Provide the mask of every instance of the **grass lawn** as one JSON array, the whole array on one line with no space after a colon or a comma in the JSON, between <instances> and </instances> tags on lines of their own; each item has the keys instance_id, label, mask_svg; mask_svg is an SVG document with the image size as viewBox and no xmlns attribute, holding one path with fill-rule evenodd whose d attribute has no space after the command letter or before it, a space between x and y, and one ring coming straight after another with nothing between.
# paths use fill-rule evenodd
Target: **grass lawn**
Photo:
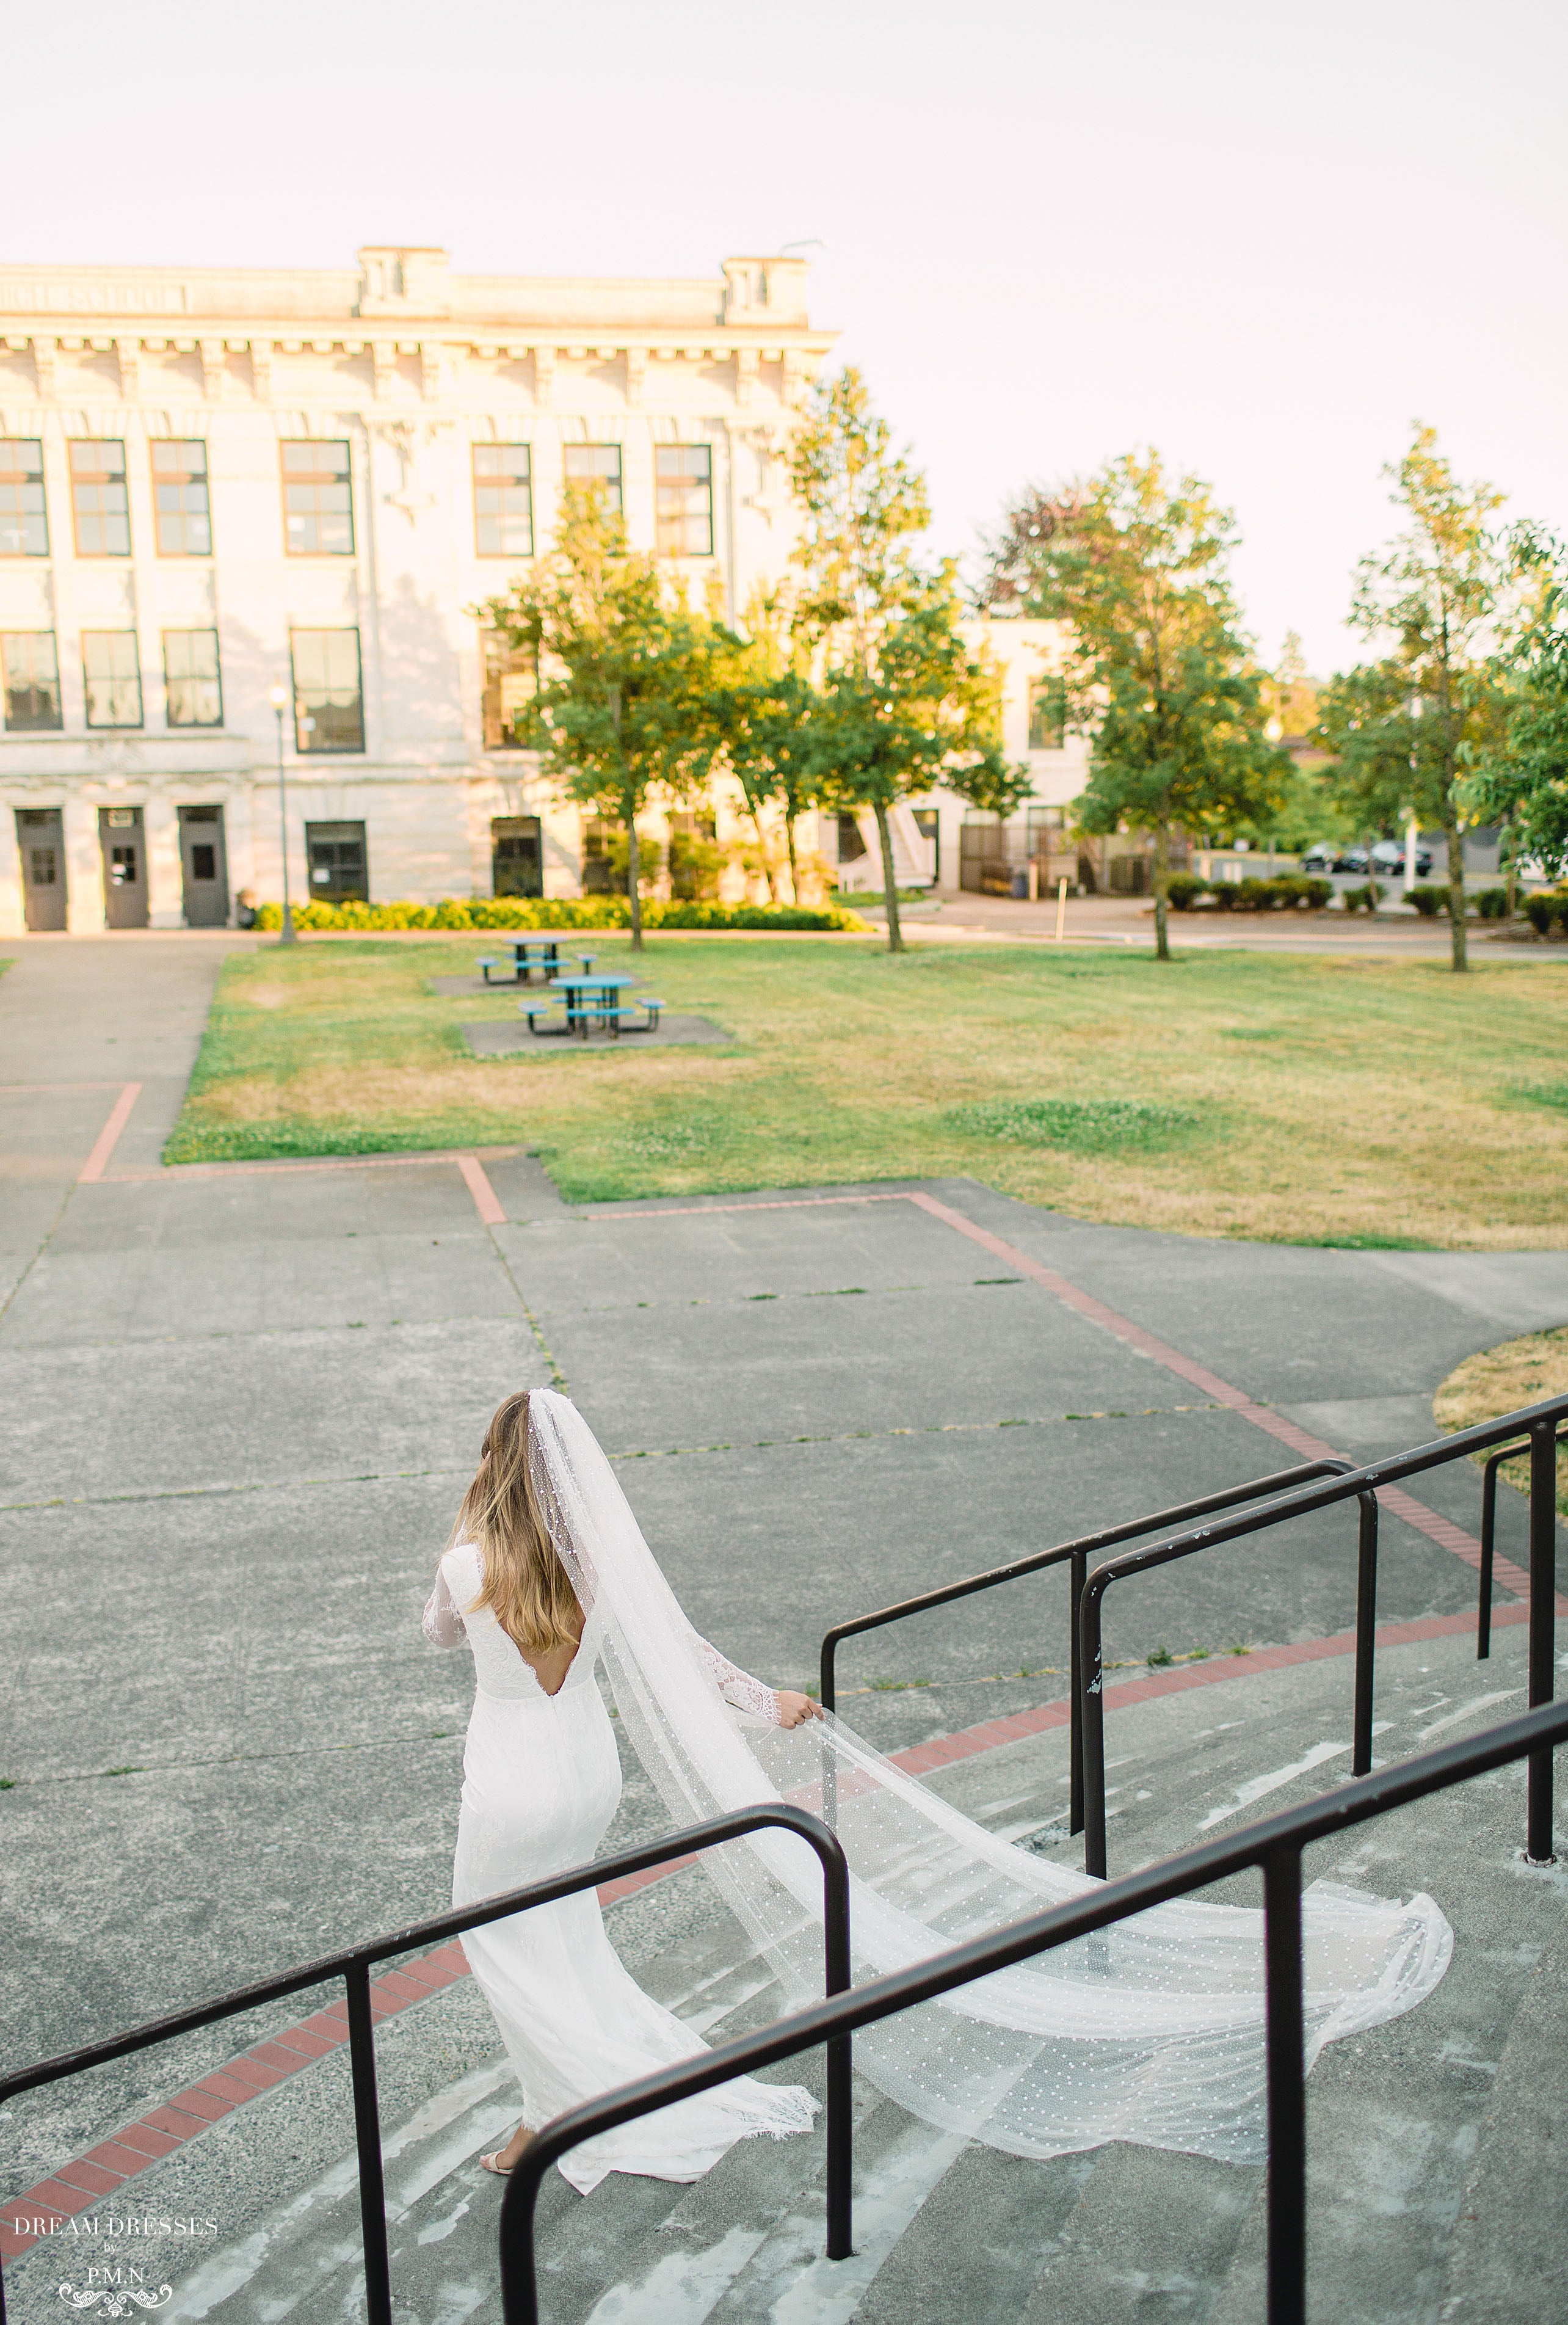
<instances>
[{"instance_id":1,"label":"grass lawn","mask_svg":"<svg viewBox=\"0 0 1568 2325\"><path fill-rule=\"evenodd\" d=\"M1568 1246L1568 964L1481 966L1462 979L1436 963L1199 951L1162 967L1146 954L1037 946L920 946L891 958L873 940L660 935L650 939L640 972L670 1011L710 1016L734 1036L733 1046L567 1045L513 1059L474 1058L458 1028L484 1018L515 1022L514 995L434 995L431 979L472 972L481 939L331 940L230 957L225 967L186 1105L165 1153L170 1162L520 1143L538 1152L569 1200L962 1173L1081 1218L1201 1235L1380 1246ZM596 938L601 969L632 966L625 940Z\"/></svg>"},{"instance_id":2,"label":"grass lawn","mask_svg":"<svg viewBox=\"0 0 1568 2325\"><path fill-rule=\"evenodd\" d=\"M1525 1335L1466 1359L1443 1383L1434 1398L1434 1417L1444 1431L1461 1431L1547 1399L1568 1394L1568 1328ZM1556 1465L1556 1500L1559 1512L1568 1518L1568 1445L1559 1448ZM1503 1464L1499 1475L1523 1493L1529 1491L1530 1463L1527 1457ZM1472 1457L1479 1467L1485 1464L1486 1453Z\"/></svg>"}]
</instances>

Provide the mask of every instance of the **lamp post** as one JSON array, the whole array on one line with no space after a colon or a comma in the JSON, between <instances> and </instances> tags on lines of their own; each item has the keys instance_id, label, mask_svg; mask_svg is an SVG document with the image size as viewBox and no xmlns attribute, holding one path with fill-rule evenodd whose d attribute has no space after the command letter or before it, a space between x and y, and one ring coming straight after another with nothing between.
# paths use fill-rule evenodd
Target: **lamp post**
<instances>
[{"instance_id":1,"label":"lamp post","mask_svg":"<svg viewBox=\"0 0 1568 2325\"><path fill-rule=\"evenodd\" d=\"M283 732L284 712L291 706L291 691L280 683L270 690L270 699L276 720L282 887L282 912L280 942L286 946L296 942L296 932L292 919L289 888L287 808Z\"/></svg>"}]
</instances>

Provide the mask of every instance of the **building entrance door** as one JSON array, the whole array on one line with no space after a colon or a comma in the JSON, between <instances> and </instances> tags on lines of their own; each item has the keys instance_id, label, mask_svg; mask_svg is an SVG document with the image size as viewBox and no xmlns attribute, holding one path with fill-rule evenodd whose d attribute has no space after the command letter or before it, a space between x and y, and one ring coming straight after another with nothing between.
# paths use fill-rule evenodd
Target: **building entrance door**
<instances>
[{"instance_id":1,"label":"building entrance door","mask_svg":"<svg viewBox=\"0 0 1568 2325\"><path fill-rule=\"evenodd\" d=\"M106 926L111 929L144 928L148 923L148 890L142 811L141 807L99 809L99 829L103 863Z\"/></svg>"},{"instance_id":2,"label":"building entrance door","mask_svg":"<svg viewBox=\"0 0 1568 2325\"><path fill-rule=\"evenodd\" d=\"M221 806L180 806L179 815L183 882L183 905L186 925L192 927L226 926L230 913L225 840L224 811Z\"/></svg>"},{"instance_id":3,"label":"building entrance door","mask_svg":"<svg viewBox=\"0 0 1568 2325\"><path fill-rule=\"evenodd\" d=\"M542 871L542 822L539 817L493 818L493 893L497 896L542 897L543 892Z\"/></svg>"},{"instance_id":4,"label":"building entrance door","mask_svg":"<svg viewBox=\"0 0 1568 2325\"><path fill-rule=\"evenodd\" d=\"M23 876L26 929L35 931L63 931L67 926L67 892L62 814L59 810L16 810L15 820Z\"/></svg>"}]
</instances>

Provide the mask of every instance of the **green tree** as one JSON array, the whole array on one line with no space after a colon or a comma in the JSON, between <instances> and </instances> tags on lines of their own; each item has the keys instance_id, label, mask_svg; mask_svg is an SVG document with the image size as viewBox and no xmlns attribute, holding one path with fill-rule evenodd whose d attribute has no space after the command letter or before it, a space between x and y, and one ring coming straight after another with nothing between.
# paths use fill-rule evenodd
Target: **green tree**
<instances>
[{"instance_id":1,"label":"green tree","mask_svg":"<svg viewBox=\"0 0 1568 2325\"><path fill-rule=\"evenodd\" d=\"M930 519L925 479L894 446L889 423L874 412L862 375L851 368L819 388L791 449L791 480L802 521L794 559L801 575L795 624L817 690L807 723L810 764L823 803L846 811L870 807L879 829L890 950L902 950L890 812L899 801L942 781L961 791L975 782L995 785L1001 776L994 678L967 648L957 628L962 614L951 564L933 573L918 560L913 544Z\"/></svg>"},{"instance_id":2,"label":"green tree","mask_svg":"<svg viewBox=\"0 0 1568 2325\"><path fill-rule=\"evenodd\" d=\"M717 745L703 706L712 688L717 647L713 624L692 611L650 555L629 551L622 516L607 507L600 489L567 487L554 551L533 573L483 608L484 617L517 648L530 647L539 658L536 692L518 725L519 740L535 748L566 795L623 827L626 837L632 947L642 949L639 817L653 793L682 797L706 781Z\"/></svg>"},{"instance_id":3,"label":"green tree","mask_svg":"<svg viewBox=\"0 0 1568 2325\"><path fill-rule=\"evenodd\" d=\"M1289 763L1268 738L1261 676L1241 631L1228 574L1235 525L1204 483L1188 477L1170 489L1158 453L1123 455L1090 480L1025 497L992 548L992 587L1005 587L1026 614L1068 623L1073 644L1066 672L1069 722L1092 736L1091 776L1077 807L1082 829L1104 833L1126 825L1153 835L1156 955L1168 960L1168 882L1172 832L1252 820L1266 812L1285 785Z\"/></svg>"},{"instance_id":4,"label":"green tree","mask_svg":"<svg viewBox=\"0 0 1568 2325\"><path fill-rule=\"evenodd\" d=\"M1503 825L1510 899L1518 861L1534 857L1551 879L1568 874L1568 547L1536 525L1516 527L1509 542L1509 571L1519 586L1520 604L1506 643L1490 663L1496 711L1492 737L1474 753L1471 772L1461 786L1462 804L1476 820Z\"/></svg>"},{"instance_id":5,"label":"green tree","mask_svg":"<svg viewBox=\"0 0 1568 2325\"><path fill-rule=\"evenodd\" d=\"M952 566L945 566L896 618L886 621L869 664L846 661L829 670L812 709L807 728L818 796L830 810L872 809L879 833L890 950L902 950L890 812L899 801L943 783L987 811L1006 814L1029 789L1028 770L1007 765L997 740L998 693L994 673L972 653L958 627L962 614Z\"/></svg>"},{"instance_id":6,"label":"green tree","mask_svg":"<svg viewBox=\"0 0 1568 2325\"><path fill-rule=\"evenodd\" d=\"M1333 679L1321 701L1321 736L1338 763L1333 783L1341 800L1370 828L1391 829L1407 816L1442 829L1446 835L1452 968L1462 974L1468 967L1464 907L1462 832L1467 815L1465 786L1478 760L1496 746L1502 710L1488 651L1505 574L1499 544L1488 522L1505 497L1487 484L1462 485L1437 448L1435 430L1418 424L1408 453L1385 471L1397 486L1390 498L1406 515L1406 527L1384 550L1366 557L1358 567L1351 622L1368 639L1388 643L1380 660Z\"/></svg>"},{"instance_id":7,"label":"green tree","mask_svg":"<svg viewBox=\"0 0 1568 2325\"><path fill-rule=\"evenodd\" d=\"M744 634L727 633L706 711L753 824L770 897L776 894L774 866L766 822L769 809L777 809L782 824L793 902L802 901L796 829L799 818L816 803L816 773L809 727L814 694L788 588L756 590L746 609Z\"/></svg>"}]
</instances>

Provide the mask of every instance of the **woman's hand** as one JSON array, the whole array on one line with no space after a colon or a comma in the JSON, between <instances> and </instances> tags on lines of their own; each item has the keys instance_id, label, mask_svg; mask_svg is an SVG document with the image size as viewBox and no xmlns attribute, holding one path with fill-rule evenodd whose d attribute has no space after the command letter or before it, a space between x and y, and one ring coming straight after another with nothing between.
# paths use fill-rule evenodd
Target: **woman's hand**
<instances>
[{"instance_id":1,"label":"woman's hand","mask_svg":"<svg viewBox=\"0 0 1568 2325\"><path fill-rule=\"evenodd\" d=\"M776 1690L775 1696L779 1725L788 1729L823 1717L822 1707L818 1702L802 1693L789 1690Z\"/></svg>"}]
</instances>

